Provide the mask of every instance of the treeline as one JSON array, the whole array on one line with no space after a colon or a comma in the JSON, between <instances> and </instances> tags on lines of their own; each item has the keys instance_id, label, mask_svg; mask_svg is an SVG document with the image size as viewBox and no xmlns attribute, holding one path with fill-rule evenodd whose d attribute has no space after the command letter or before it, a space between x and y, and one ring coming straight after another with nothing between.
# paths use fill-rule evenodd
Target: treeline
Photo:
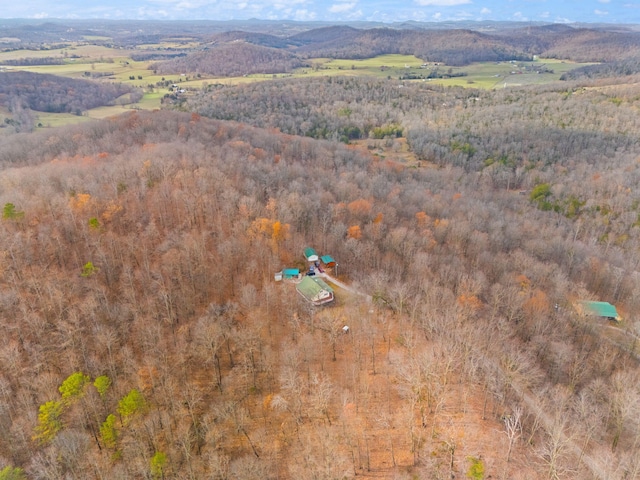
<instances>
[{"instance_id":1,"label":"treeline","mask_svg":"<svg viewBox=\"0 0 640 480\"><path fill-rule=\"evenodd\" d=\"M161 74L190 73L198 73L219 76L239 76L257 73L262 73L266 74L288 72L296 68L308 66L307 62L293 53L283 50L244 43L231 43L212 48L206 51L189 54L185 57L154 64L150 68Z\"/></svg>"},{"instance_id":2,"label":"treeline","mask_svg":"<svg viewBox=\"0 0 640 480\"><path fill-rule=\"evenodd\" d=\"M572 70L562 75L561 80L583 81L586 79L599 79L620 77L624 77L640 73L640 57L630 59L580 67Z\"/></svg>"},{"instance_id":3,"label":"treeline","mask_svg":"<svg viewBox=\"0 0 640 480\"><path fill-rule=\"evenodd\" d=\"M633 336L611 337L598 321L577 315L572 300L591 298L614 301L625 317L640 306L637 274L640 229L631 223L638 214L639 146L631 142L613 153L605 149L558 164L530 164L519 158L520 188L536 188L552 203L568 193L589 196L585 215L577 217L539 208L535 198L502 187L487 170L466 169L452 160L465 145L443 150L440 167L417 168L352 147L178 112L137 113L57 131L12 136L0 146L3 257L0 270L3 343L0 347L0 467L34 478L351 478L375 475L448 478L476 473L507 478L633 478L640 470L636 449L639 436L640 384ZM285 266L306 267L301 251L309 244L339 260L341 278L372 297L371 303L340 288L336 307L309 309L290 285L274 283L272 274ZM464 99L442 111L435 108L451 91L430 91L434 105L424 109L424 125L469 127ZM507 118L531 118L511 91L479 99ZM529 154L548 140L523 129L514 130ZM604 119L600 129L619 128L631 121L624 116ZM620 89L614 93L632 104L638 93ZM602 238L612 224L625 236ZM584 91L583 119L594 98ZM512 168L498 159L486 168ZM544 121L554 122L561 114L559 108Z\"/></svg>"},{"instance_id":4,"label":"treeline","mask_svg":"<svg viewBox=\"0 0 640 480\"><path fill-rule=\"evenodd\" d=\"M183 57L187 55L185 52L163 52L154 51L150 52L132 52L130 56L132 60L137 61L160 61Z\"/></svg>"},{"instance_id":5,"label":"treeline","mask_svg":"<svg viewBox=\"0 0 640 480\"><path fill-rule=\"evenodd\" d=\"M62 58L48 57L26 57L28 58L11 59L0 61L0 65L19 66L30 66L53 65L61 65L65 63L65 60Z\"/></svg>"},{"instance_id":6,"label":"treeline","mask_svg":"<svg viewBox=\"0 0 640 480\"><path fill-rule=\"evenodd\" d=\"M0 105L11 108L26 108L37 111L47 112L80 114L85 110L105 105L113 105L119 97L128 93L133 103L142 97L142 92L130 86L116 83L100 83L83 80L66 78L53 75L24 72L0 72Z\"/></svg>"}]
</instances>

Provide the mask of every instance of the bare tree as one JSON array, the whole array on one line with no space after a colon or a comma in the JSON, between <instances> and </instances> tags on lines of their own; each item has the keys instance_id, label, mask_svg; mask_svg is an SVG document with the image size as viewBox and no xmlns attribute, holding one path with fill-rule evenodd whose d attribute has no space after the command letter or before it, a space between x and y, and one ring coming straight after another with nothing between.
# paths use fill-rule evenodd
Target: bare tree
<instances>
[{"instance_id":1,"label":"bare tree","mask_svg":"<svg viewBox=\"0 0 640 480\"><path fill-rule=\"evenodd\" d=\"M512 450L515 443L522 434L522 423L521 425L522 410L520 406L517 406L512 409L512 413L504 416L503 421L505 427L505 431L509 440L507 456L507 463L510 462Z\"/></svg>"}]
</instances>

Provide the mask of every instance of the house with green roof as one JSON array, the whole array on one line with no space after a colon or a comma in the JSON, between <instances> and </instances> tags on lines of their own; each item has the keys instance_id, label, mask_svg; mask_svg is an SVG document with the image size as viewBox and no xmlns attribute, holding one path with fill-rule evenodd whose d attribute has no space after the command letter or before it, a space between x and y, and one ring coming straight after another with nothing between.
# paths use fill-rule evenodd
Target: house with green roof
<instances>
[{"instance_id":1,"label":"house with green roof","mask_svg":"<svg viewBox=\"0 0 640 480\"><path fill-rule=\"evenodd\" d=\"M319 278L309 276L305 276L301 282L296 285L296 289L301 296L314 305L318 306L332 302L335 298L333 289L325 282Z\"/></svg>"},{"instance_id":2,"label":"house with green roof","mask_svg":"<svg viewBox=\"0 0 640 480\"><path fill-rule=\"evenodd\" d=\"M319 258L317 253L314 249L310 247L306 247L304 250L304 255L308 262L314 262L318 261Z\"/></svg>"},{"instance_id":3,"label":"house with green roof","mask_svg":"<svg viewBox=\"0 0 640 480\"><path fill-rule=\"evenodd\" d=\"M578 311L585 315L595 316L613 320L620 321L621 319L614 305L610 304L609 302L593 301L582 301L578 303Z\"/></svg>"}]
</instances>

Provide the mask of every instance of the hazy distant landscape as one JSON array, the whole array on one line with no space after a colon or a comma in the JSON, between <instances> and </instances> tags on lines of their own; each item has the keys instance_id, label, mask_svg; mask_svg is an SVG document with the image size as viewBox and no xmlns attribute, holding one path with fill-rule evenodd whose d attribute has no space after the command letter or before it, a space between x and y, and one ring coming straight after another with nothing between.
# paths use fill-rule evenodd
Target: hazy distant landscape
<instances>
[{"instance_id":1,"label":"hazy distant landscape","mask_svg":"<svg viewBox=\"0 0 640 480\"><path fill-rule=\"evenodd\" d=\"M637 25L494 22L375 22L0 20L0 332L0 479L452 479L640 479L640 345L640 141L640 31Z\"/></svg>"}]
</instances>

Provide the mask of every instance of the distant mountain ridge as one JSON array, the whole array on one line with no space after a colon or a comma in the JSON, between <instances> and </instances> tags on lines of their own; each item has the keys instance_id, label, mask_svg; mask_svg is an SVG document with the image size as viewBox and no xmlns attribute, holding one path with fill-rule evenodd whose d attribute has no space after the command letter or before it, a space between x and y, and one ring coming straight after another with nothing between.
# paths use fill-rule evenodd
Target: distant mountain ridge
<instances>
[{"instance_id":1,"label":"distant mountain ridge","mask_svg":"<svg viewBox=\"0 0 640 480\"><path fill-rule=\"evenodd\" d=\"M475 62L522 60L532 60L535 55L584 62L610 62L640 56L640 31L612 31L601 29L577 28L565 25L552 24L522 26L492 32L461 28L447 30L377 28L360 29L347 25L325 26L286 36L235 30L211 35L202 52L158 64L157 69L163 73L200 72L218 75L228 75L230 70L237 74L288 72L300 66L304 66L309 59L322 57L327 58L360 59L387 54L413 55L425 61L442 63L453 66L463 66ZM233 47L233 57L229 59L228 52ZM279 59L284 61L279 67L275 64Z\"/></svg>"}]
</instances>

